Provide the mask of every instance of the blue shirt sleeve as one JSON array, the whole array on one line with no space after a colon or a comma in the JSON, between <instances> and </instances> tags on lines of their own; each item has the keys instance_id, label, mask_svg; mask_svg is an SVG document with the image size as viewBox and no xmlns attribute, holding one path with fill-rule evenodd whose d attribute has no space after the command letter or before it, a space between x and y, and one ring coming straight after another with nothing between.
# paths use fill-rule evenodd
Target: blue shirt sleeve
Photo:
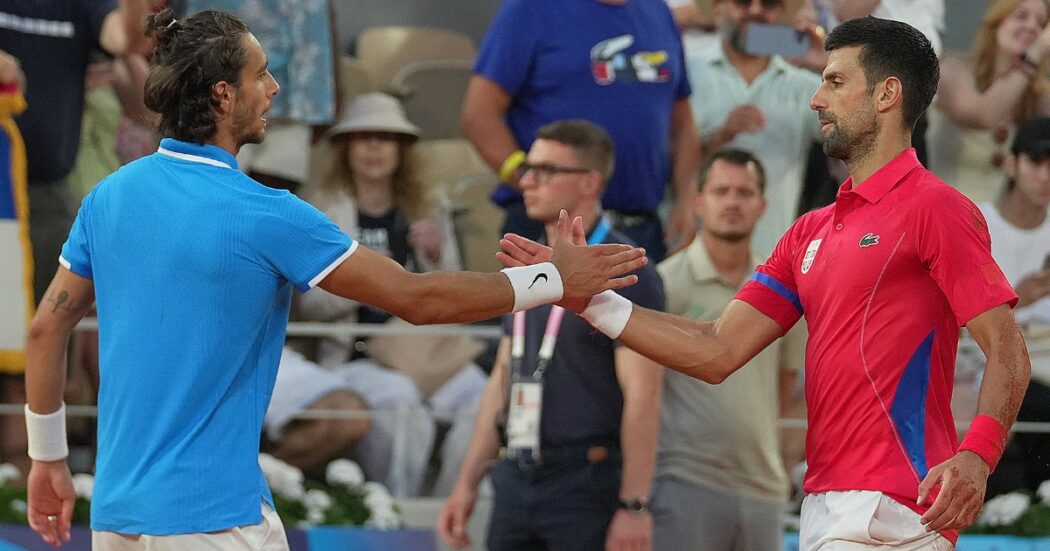
<instances>
[{"instance_id":1,"label":"blue shirt sleeve","mask_svg":"<svg viewBox=\"0 0 1050 551\"><path fill-rule=\"evenodd\" d=\"M543 31L539 19L539 10L529 4L536 0L507 0L496 14L482 42L474 72L498 84L511 96L516 96L527 79L538 43Z\"/></svg>"},{"instance_id":2,"label":"blue shirt sleeve","mask_svg":"<svg viewBox=\"0 0 1050 551\"><path fill-rule=\"evenodd\" d=\"M261 219L256 230L259 246L259 256L264 263L303 293L317 284L316 278L333 268L336 262L346 258L356 247L356 243L336 226L328 217L311 205L293 195L289 194L280 199L282 203L271 215Z\"/></svg>"},{"instance_id":3,"label":"blue shirt sleeve","mask_svg":"<svg viewBox=\"0 0 1050 551\"><path fill-rule=\"evenodd\" d=\"M61 250L60 263L75 274L86 278L93 279L93 273L91 265L89 234L89 222L93 192L83 199L77 215L73 223L68 237Z\"/></svg>"}]
</instances>

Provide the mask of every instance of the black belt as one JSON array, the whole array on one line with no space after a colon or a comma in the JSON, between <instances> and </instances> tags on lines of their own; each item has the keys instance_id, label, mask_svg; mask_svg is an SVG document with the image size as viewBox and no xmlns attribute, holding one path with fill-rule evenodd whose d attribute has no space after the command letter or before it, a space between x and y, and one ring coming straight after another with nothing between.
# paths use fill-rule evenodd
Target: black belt
<instances>
[{"instance_id":1,"label":"black belt","mask_svg":"<svg viewBox=\"0 0 1050 551\"><path fill-rule=\"evenodd\" d=\"M536 461L514 460L507 460L524 470L534 470L546 466L552 466L561 464L584 463L596 464L606 461L622 462L622 454L619 448L598 445L592 446L581 446L565 446L553 448L543 448L540 452L540 460ZM506 448L501 448L500 457L506 459Z\"/></svg>"},{"instance_id":2,"label":"black belt","mask_svg":"<svg viewBox=\"0 0 1050 551\"><path fill-rule=\"evenodd\" d=\"M630 228L639 226L650 223L658 218L656 211L641 211L633 212L629 211L611 210L603 210L603 215L608 217L608 218L616 228Z\"/></svg>"}]
</instances>

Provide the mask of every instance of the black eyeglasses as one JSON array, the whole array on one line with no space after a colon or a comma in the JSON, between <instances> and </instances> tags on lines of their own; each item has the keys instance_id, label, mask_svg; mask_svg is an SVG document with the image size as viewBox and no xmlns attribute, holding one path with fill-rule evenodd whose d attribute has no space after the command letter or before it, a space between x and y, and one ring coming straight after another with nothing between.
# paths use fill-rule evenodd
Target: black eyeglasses
<instances>
[{"instance_id":1,"label":"black eyeglasses","mask_svg":"<svg viewBox=\"0 0 1050 551\"><path fill-rule=\"evenodd\" d=\"M591 172L593 169L579 167L567 167L550 163L532 164L524 161L520 166L522 178L527 173L531 171L537 182L542 185L546 185L555 175L564 173L581 174Z\"/></svg>"}]
</instances>

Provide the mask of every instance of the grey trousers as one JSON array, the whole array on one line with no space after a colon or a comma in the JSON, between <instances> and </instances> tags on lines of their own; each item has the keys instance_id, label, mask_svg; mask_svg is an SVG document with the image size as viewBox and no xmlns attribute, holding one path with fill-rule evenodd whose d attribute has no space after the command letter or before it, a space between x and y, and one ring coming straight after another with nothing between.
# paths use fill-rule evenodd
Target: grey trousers
<instances>
[{"instance_id":1,"label":"grey trousers","mask_svg":"<svg viewBox=\"0 0 1050 551\"><path fill-rule=\"evenodd\" d=\"M653 532L653 551L781 551L783 542L783 505L743 497L718 491L672 478L659 478L654 483L652 507L654 525Z\"/></svg>"}]
</instances>

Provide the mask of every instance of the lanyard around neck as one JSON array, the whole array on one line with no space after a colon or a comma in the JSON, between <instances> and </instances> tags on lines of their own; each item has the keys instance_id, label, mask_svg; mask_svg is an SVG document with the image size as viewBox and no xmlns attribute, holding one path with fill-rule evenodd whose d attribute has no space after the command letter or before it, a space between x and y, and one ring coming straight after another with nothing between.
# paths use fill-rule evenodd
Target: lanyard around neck
<instances>
[{"instance_id":1,"label":"lanyard around neck","mask_svg":"<svg viewBox=\"0 0 1050 551\"><path fill-rule=\"evenodd\" d=\"M546 325L538 354L537 368L533 373L533 380L541 379L553 355L557 337L564 314L564 308L557 306L552 306ZM513 319L511 347L511 358L512 378L517 379L523 376L521 369L524 357L525 317L525 311L515 312ZM611 228L611 223L603 217L588 239L588 246L604 242Z\"/></svg>"}]
</instances>

